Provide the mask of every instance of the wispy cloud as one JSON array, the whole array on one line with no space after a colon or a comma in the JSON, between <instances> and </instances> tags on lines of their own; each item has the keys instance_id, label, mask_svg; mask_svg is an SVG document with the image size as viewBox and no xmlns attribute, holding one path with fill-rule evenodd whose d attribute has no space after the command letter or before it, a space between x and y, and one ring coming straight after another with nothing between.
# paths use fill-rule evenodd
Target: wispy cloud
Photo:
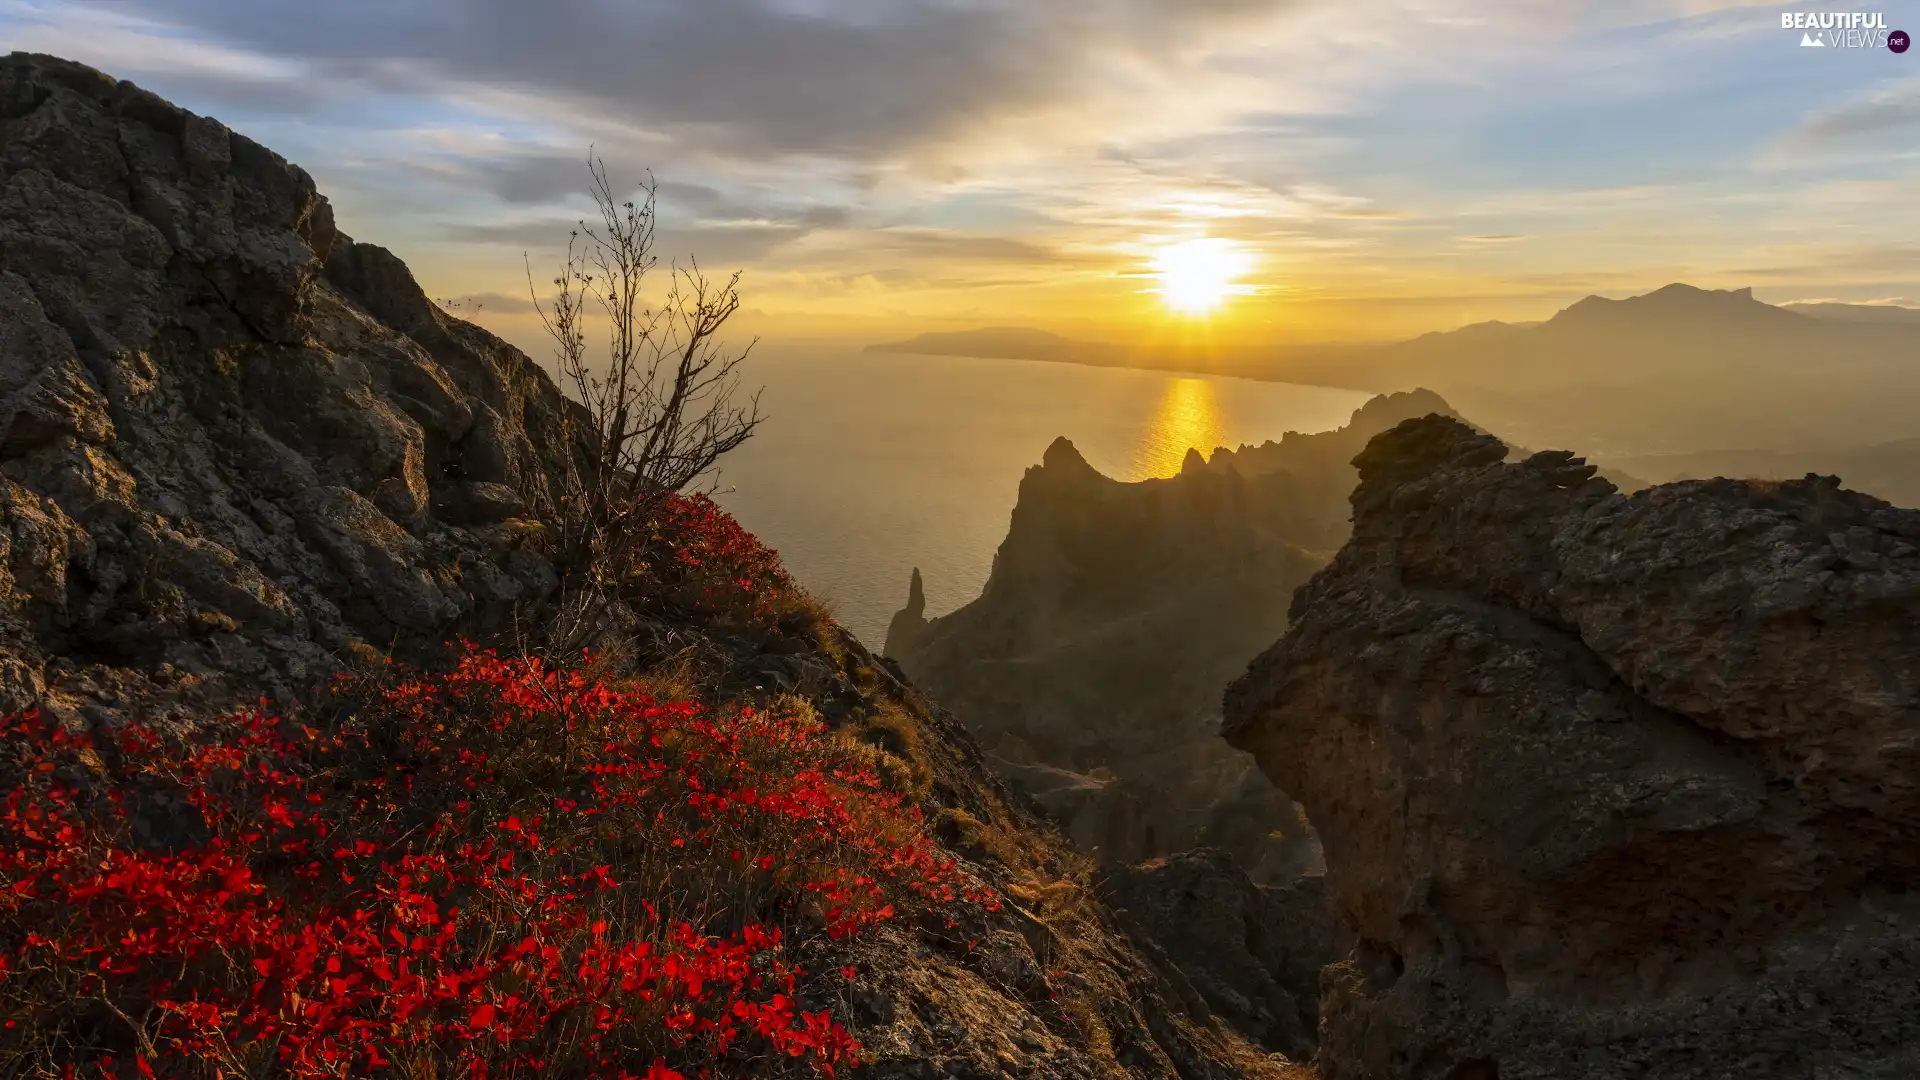
<instances>
[{"instance_id":1,"label":"wispy cloud","mask_svg":"<svg viewBox=\"0 0 1920 1080\"><path fill-rule=\"evenodd\" d=\"M1841 103L1814 111L1799 123L1788 136L1792 141L1807 142L1868 136L1878 137L1902 129L1920 126L1920 78L1909 78Z\"/></svg>"}]
</instances>

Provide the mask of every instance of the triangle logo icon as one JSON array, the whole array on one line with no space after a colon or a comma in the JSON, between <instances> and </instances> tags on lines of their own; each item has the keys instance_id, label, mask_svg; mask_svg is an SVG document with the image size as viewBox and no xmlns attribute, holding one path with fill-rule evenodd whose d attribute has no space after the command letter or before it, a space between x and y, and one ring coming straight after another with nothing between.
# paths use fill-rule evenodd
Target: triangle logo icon
<instances>
[{"instance_id":1,"label":"triangle logo icon","mask_svg":"<svg viewBox=\"0 0 1920 1080\"><path fill-rule=\"evenodd\" d=\"M1814 38L1808 33L1803 33L1802 47L1826 47L1823 40Z\"/></svg>"}]
</instances>

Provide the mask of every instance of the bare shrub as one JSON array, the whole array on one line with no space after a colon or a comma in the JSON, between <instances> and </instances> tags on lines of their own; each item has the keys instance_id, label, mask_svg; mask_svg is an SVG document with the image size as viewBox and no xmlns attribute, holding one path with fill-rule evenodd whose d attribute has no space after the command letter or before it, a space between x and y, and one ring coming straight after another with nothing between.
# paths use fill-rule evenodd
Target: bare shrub
<instances>
[{"instance_id":1,"label":"bare shrub","mask_svg":"<svg viewBox=\"0 0 1920 1080\"><path fill-rule=\"evenodd\" d=\"M721 284L708 279L695 261L670 265L664 294L654 303L644 295L659 261L655 251L657 186L650 177L632 200L619 200L600 157L587 161L599 222L583 222L573 231L549 301L541 302L528 264L529 291L545 329L556 345L555 380L578 407L564 420L566 445L577 448L559 479L557 505L543 507L553 549L568 581L558 617L549 635L553 648L571 652L599 635L620 588L644 571L652 519L668 497L712 477L717 460L746 441L762 422L758 392L740 402L740 368L755 343L734 352L719 337L739 306L738 271ZM604 357L589 355L586 325L590 310L604 317L608 328Z\"/></svg>"}]
</instances>

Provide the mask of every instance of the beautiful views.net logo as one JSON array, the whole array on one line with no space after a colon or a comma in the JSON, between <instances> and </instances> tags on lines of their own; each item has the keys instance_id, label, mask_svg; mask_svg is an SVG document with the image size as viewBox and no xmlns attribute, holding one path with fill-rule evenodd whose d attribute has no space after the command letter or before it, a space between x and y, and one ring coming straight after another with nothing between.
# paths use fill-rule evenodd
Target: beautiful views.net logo
<instances>
[{"instance_id":1,"label":"beautiful views.net logo","mask_svg":"<svg viewBox=\"0 0 1920 1080\"><path fill-rule=\"evenodd\" d=\"M1884 12L1786 12L1781 14L1781 28L1802 32L1801 46L1858 49L1886 48L1895 53L1904 53L1910 45L1910 37L1905 31L1889 29Z\"/></svg>"}]
</instances>

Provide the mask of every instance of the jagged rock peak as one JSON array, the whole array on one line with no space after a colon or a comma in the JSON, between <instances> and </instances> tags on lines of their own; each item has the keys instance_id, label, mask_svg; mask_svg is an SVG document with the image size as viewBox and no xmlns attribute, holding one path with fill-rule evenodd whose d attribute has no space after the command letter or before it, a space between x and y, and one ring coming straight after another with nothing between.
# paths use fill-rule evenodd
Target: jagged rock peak
<instances>
[{"instance_id":1,"label":"jagged rock peak","mask_svg":"<svg viewBox=\"0 0 1920 1080\"><path fill-rule=\"evenodd\" d=\"M1450 405L1439 393L1423 388L1377 395L1371 398L1352 414L1349 425L1363 430L1381 430L1404 419L1432 413L1448 416L1458 416Z\"/></svg>"},{"instance_id":2,"label":"jagged rock peak","mask_svg":"<svg viewBox=\"0 0 1920 1080\"><path fill-rule=\"evenodd\" d=\"M1066 436L1058 436L1048 447L1043 455L1041 467L1056 473L1100 475L1089 463L1073 443Z\"/></svg>"},{"instance_id":3,"label":"jagged rock peak","mask_svg":"<svg viewBox=\"0 0 1920 1080\"><path fill-rule=\"evenodd\" d=\"M882 655L898 660L910 658L917 653L930 624L925 615L926 602L921 572L916 566L911 573L907 604L891 617Z\"/></svg>"},{"instance_id":4,"label":"jagged rock peak","mask_svg":"<svg viewBox=\"0 0 1920 1080\"><path fill-rule=\"evenodd\" d=\"M917 616L923 615L925 608L925 599L923 581L920 569L915 567L911 571L909 597L906 610Z\"/></svg>"},{"instance_id":5,"label":"jagged rock peak","mask_svg":"<svg viewBox=\"0 0 1920 1080\"><path fill-rule=\"evenodd\" d=\"M1342 1080L1402 1080L1411 1061L1439 1076L1550 1076L1566 1080L1707 1080L1738 1060L1742 1077L1800 1079L1815 1060L1839 1074L1879 1079L1920 1073L1920 688L1920 511L1899 510L1820 476L1782 483L1690 480L1622 496L1568 451L1544 452L1507 465L1497 443L1456 422L1425 416L1377 436L1360 456L1353 540L1294 597L1292 626L1227 690L1225 734L1305 806L1323 841L1329 891L1362 945L1323 985L1321 1070Z\"/></svg>"},{"instance_id":6,"label":"jagged rock peak","mask_svg":"<svg viewBox=\"0 0 1920 1080\"><path fill-rule=\"evenodd\" d=\"M1198 448L1189 447L1184 457L1181 470L1182 475L1206 472L1208 461Z\"/></svg>"}]
</instances>

